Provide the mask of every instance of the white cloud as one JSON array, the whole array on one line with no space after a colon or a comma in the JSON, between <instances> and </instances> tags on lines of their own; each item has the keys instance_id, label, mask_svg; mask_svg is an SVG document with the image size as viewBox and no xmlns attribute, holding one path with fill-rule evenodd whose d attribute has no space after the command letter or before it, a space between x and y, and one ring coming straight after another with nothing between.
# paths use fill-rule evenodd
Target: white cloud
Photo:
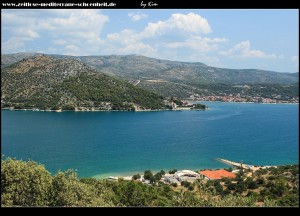
<instances>
[{"instance_id":1,"label":"white cloud","mask_svg":"<svg viewBox=\"0 0 300 216\"><path fill-rule=\"evenodd\" d=\"M194 36L192 37L187 39L183 42L174 42L166 44L166 47L169 48L175 49L180 48L187 48L187 47L198 51L205 52L216 50L218 47L218 43L226 42L229 39L223 38L211 38L198 36Z\"/></svg>"},{"instance_id":2,"label":"white cloud","mask_svg":"<svg viewBox=\"0 0 300 216\"><path fill-rule=\"evenodd\" d=\"M47 53L57 54L57 49L52 47L50 47L47 49ZM44 53L46 52L42 52L40 53Z\"/></svg>"},{"instance_id":3,"label":"white cloud","mask_svg":"<svg viewBox=\"0 0 300 216\"><path fill-rule=\"evenodd\" d=\"M298 63L299 61L299 56L292 56L291 59L292 61Z\"/></svg>"},{"instance_id":4,"label":"white cloud","mask_svg":"<svg viewBox=\"0 0 300 216\"><path fill-rule=\"evenodd\" d=\"M184 32L191 33L199 34L202 33L206 34L211 32L212 31L210 26L207 20L199 15L194 13L190 13L186 15L177 13L178 14L172 14L170 18L168 20L164 21L159 21L155 23L149 23L141 34L144 37L152 37L162 35L167 32L172 30Z\"/></svg>"},{"instance_id":5,"label":"white cloud","mask_svg":"<svg viewBox=\"0 0 300 216\"><path fill-rule=\"evenodd\" d=\"M140 12L136 12L134 13L129 13L128 15L131 19L133 21L138 21L142 19L144 19L148 17L148 15Z\"/></svg>"},{"instance_id":6,"label":"white cloud","mask_svg":"<svg viewBox=\"0 0 300 216\"><path fill-rule=\"evenodd\" d=\"M65 52L62 54L66 55L70 55L75 56L81 55L81 52L79 47L72 44L70 44L64 47Z\"/></svg>"},{"instance_id":7,"label":"white cloud","mask_svg":"<svg viewBox=\"0 0 300 216\"><path fill-rule=\"evenodd\" d=\"M125 29L118 33L110 34L107 35L107 39L110 41L113 41L118 43L127 44L131 44L135 43L141 39L138 34L134 31L130 29Z\"/></svg>"},{"instance_id":8,"label":"white cloud","mask_svg":"<svg viewBox=\"0 0 300 216\"><path fill-rule=\"evenodd\" d=\"M15 36L19 36L23 38L32 39L38 38L40 36L37 32L27 28L19 28L14 30L14 34Z\"/></svg>"},{"instance_id":9,"label":"white cloud","mask_svg":"<svg viewBox=\"0 0 300 216\"><path fill-rule=\"evenodd\" d=\"M150 56L154 56L156 54L157 50L158 49L156 49L150 45L143 42L139 36L139 34L132 30L128 29L124 29L119 33L109 34L108 33L106 41L108 45L109 44L106 50L107 52L111 52L112 51L119 54L138 54Z\"/></svg>"},{"instance_id":10,"label":"white cloud","mask_svg":"<svg viewBox=\"0 0 300 216\"><path fill-rule=\"evenodd\" d=\"M267 54L264 52L260 50L253 50L251 49L251 45L249 41L242 41L234 46L234 47L226 51L222 51L218 52L222 55L223 55L236 58L257 58L270 59L274 59L278 57L274 54Z\"/></svg>"},{"instance_id":11,"label":"white cloud","mask_svg":"<svg viewBox=\"0 0 300 216\"><path fill-rule=\"evenodd\" d=\"M108 34L105 41L109 49L105 51L111 50L123 54L136 54L147 55L151 57L158 57L164 55L160 52L163 48L165 52L169 52L165 49L171 49L176 51L183 48L186 49L186 48L196 50L200 52L205 52L217 49L218 45L217 44L228 40L225 38L211 38L198 36L199 34L211 32L211 29L206 19L194 13L190 13L186 15L182 14L172 14L169 19L163 21L159 21L155 23L149 23L141 32L137 32L131 29L125 29L120 32ZM171 34L175 37L168 37L168 42L161 41L160 38L165 34ZM185 40L183 42L178 40L177 35L184 36Z\"/></svg>"},{"instance_id":12,"label":"white cloud","mask_svg":"<svg viewBox=\"0 0 300 216\"><path fill-rule=\"evenodd\" d=\"M2 53L6 53L21 52L25 51L24 40L21 38L16 37L12 37L2 44Z\"/></svg>"},{"instance_id":13,"label":"white cloud","mask_svg":"<svg viewBox=\"0 0 300 216\"><path fill-rule=\"evenodd\" d=\"M36 39L42 34L52 38L52 43L58 45L62 45L66 48L68 44L76 44L79 54L88 54L92 49L95 53L99 51L103 42L100 37L103 26L109 21L108 17L100 13L99 10L87 10L81 9L79 10L12 10L14 11L5 10L1 15L4 23L3 27L8 33L13 35L13 37L18 38L18 46L14 45L9 38L4 41L6 47L6 51L10 50L10 52L19 52L18 47L23 46L26 41ZM61 47L60 51L64 52Z\"/></svg>"},{"instance_id":14,"label":"white cloud","mask_svg":"<svg viewBox=\"0 0 300 216\"><path fill-rule=\"evenodd\" d=\"M53 40L53 44L59 45L63 45L67 44L67 41L62 39L56 39L58 40Z\"/></svg>"}]
</instances>

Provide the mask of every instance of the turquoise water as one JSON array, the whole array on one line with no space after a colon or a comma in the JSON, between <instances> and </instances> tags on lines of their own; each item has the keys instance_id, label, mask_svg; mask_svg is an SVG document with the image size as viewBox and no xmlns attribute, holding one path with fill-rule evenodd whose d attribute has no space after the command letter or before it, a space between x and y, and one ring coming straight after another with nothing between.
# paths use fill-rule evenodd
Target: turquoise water
<instances>
[{"instance_id":1,"label":"turquoise water","mask_svg":"<svg viewBox=\"0 0 300 216\"><path fill-rule=\"evenodd\" d=\"M211 108L206 111L170 111L148 112L65 112L59 113L51 112L13 111L1 110L1 146L2 154L24 160L31 159L45 164L46 168L53 173L60 169L65 170L69 168L76 169L80 177L105 176L140 172L146 169L157 170L163 169L168 170L173 168L184 169L219 168L227 166L215 160L215 158L223 158L235 161L243 161L250 164L267 165L294 164L299 162L299 105L291 104L256 104L205 102Z\"/></svg>"}]
</instances>

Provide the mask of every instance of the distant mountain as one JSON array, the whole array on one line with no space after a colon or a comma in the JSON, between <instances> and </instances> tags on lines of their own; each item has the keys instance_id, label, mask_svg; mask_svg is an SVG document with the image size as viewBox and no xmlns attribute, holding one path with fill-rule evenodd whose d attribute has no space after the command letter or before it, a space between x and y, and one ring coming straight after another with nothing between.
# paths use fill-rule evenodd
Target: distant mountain
<instances>
[{"instance_id":1,"label":"distant mountain","mask_svg":"<svg viewBox=\"0 0 300 216\"><path fill-rule=\"evenodd\" d=\"M158 109L163 107L163 97L128 83L102 73L93 69L77 60L71 59L57 59L43 55L35 55L35 56L27 58L1 69L1 105L25 108L57 109L61 108L66 109L85 108L108 109L132 109L137 108ZM12 58L4 58L5 62L9 62ZM18 56L13 56L15 60L22 57Z\"/></svg>"},{"instance_id":2,"label":"distant mountain","mask_svg":"<svg viewBox=\"0 0 300 216\"><path fill-rule=\"evenodd\" d=\"M104 73L127 81L144 89L156 92L165 96L188 97L193 94L206 95L218 95L224 93L228 94L233 93L238 93L239 89L235 89L234 86L239 85L248 85L255 86L247 94L259 96L257 94L261 89L269 94L274 90L276 94L280 94L282 88L277 86L285 85L291 86L288 89L284 88L286 95L295 96L294 92L298 91L297 82L298 84L299 73L283 73L253 69L235 69L219 68L208 66L202 63L193 63L173 61L150 58L138 55L121 55L99 56L78 56L52 55L46 55L60 59L75 59L95 69ZM15 54L7 54L1 55L1 66L2 68L28 57L38 55L37 53L19 53Z\"/></svg>"},{"instance_id":3,"label":"distant mountain","mask_svg":"<svg viewBox=\"0 0 300 216\"><path fill-rule=\"evenodd\" d=\"M253 69L235 69L219 68L208 66L202 63L193 63L173 61L150 58L138 55L121 55L99 56L78 56L78 57L58 55L48 55L56 58L67 59L71 58L79 60L86 64L107 74L127 79L146 80L162 80L170 82L189 84L209 84L207 83L240 84L274 83L283 84L290 84L298 82L299 73L283 73ZM11 64L33 55L39 55L36 53L19 53L15 54L1 54L1 68Z\"/></svg>"}]
</instances>

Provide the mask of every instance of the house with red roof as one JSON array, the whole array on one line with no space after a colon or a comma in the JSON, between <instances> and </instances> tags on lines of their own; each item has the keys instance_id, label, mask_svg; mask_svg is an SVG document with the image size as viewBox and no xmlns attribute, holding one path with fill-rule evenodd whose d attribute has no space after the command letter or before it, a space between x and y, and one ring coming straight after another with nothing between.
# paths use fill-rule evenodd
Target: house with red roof
<instances>
[{"instance_id":1,"label":"house with red roof","mask_svg":"<svg viewBox=\"0 0 300 216\"><path fill-rule=\"evenodd\" d=\"M234 173L230 172L227 171L222 169L223 170L209 170L199 171L200 175L204 176L207 180L218 180L222 178L222 177L226 178L224 177L230 178L232 179L236 177L236 175Z\"/></svg>"}]
</instances>

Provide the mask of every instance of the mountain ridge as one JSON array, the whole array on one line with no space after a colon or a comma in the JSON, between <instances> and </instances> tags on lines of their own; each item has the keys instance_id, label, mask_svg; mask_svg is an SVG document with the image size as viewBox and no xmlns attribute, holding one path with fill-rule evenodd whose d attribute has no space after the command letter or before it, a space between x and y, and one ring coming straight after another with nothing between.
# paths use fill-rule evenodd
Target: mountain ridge
<instances>
[{"instance_id":1,"label":"mountain ridge","mask_svg":"<svg viewBox=\"0 0 300 216\"><path fill-rule=\"evenodd\" d=\"M143 78L145 73L150 72L152 76L146 76L145 78L164 78L170 82L172 76L171 72L175 73L184 77L184 73L197 73L193 75L201 75L202 79L197 80L200 82L223 83L233 83L237 84L244 83L276 83L285 84L295 82L298 75L299 77L299 72L290 73L286 72L279 72L256 69L237 69L221 68L209 66L200 62L185 62L166 60L147 57L140 55L111 55L75 56L52 54L42 54L45 55L61 59L71 58L76 59L105 73L125 78ZM1 54L1 67L5 67L11 64L34 55L40 55L43 53L18 53L14 54ZM127 68L125 64L121 69L119 63L128 63L129 63ZM220 73L226 73L222 77ZM250 76L254 77L253 79L249 79ZM125 71L119 71L125 68ZM264 78L258 78L264 75ZM129 72L131 68L133 72ZM252 74L247 73L252 72ZM246 77L241 77L243 75Z\"/></svg>"},{"instance_id":2,"label":"mountain ridge","mask_svg":"<svg viewBox=\"0 0 300 216\"><path fill-rule=\"evenodd\" d=\"M79 107L86 109L94 108L101 110L110 110L160 109L164 106L162 96L156 94L132 85L127 82L122 81L95 70L77 60L71 59L57 59L44 55L37 55L20 61L4 68L1 71L1 104L8 106L28 108L55 109L63 108L68 109L75 109Z\"/></svg>"},{"instance_id":3,"label":"mountain ridge","mask_svg":"<svg viewBox=\"0 0 300 216\"><path fill-rule=\"evenodd\" d=\"M79 61L98 71L100 71L106 74L125 81L149 91L155 92L166 97L175 97L184 98L193 97L197 95L208 96L228 96L232 94L237 95L239 94L244 97L261 97L272 98L280 96L283 99L295 97L299 97L299 73L284 73L254 69L234 69L220 68L208 66L202 63L183 62L166 60L151 58L140 55L117 55L95 56L73 56L52 54L44 55L63 60L74 59ZM5 68L11 64L31 56L42 55L35 53L19 53L15 54L1 54L1 68ZM250 86L245 89L238 88L235 86Z\"/></svg>"}]
</instances>

